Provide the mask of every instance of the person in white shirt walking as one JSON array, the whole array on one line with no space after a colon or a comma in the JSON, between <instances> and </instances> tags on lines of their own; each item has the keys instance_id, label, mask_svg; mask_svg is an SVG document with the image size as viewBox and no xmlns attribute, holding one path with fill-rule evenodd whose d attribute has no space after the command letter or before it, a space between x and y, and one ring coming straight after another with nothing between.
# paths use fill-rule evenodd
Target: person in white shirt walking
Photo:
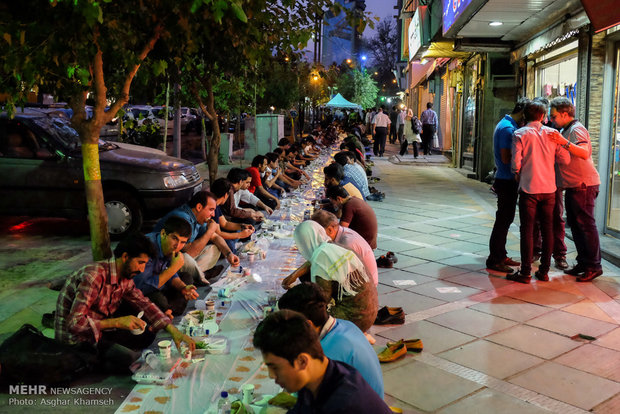
<instances>
[{"instance_id":1,"label":"person in white shirt walking","mask_svg":"<svg viewBox=\"0 0 620 414\"><path fill-rule=\"evenodd\" d=\"M384 105L381 105L373 121L372 121L374 141L373 148L373 152L375 156L383 156L385 149L387 134L389 130L391 123L389 116L384 113L385 107Z\"/></svg>"}]
</instances>

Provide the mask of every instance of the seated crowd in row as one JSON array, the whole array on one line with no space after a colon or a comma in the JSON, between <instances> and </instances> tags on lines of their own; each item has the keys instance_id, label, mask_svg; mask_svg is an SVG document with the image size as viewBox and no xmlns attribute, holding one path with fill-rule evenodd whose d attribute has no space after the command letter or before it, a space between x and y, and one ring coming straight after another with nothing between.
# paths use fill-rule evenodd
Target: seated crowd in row
<instances>
[{"instance_id":1,"label":"seated crowd in row","mask_svg":"<svg viewBox=\"0 0 620 414\"><path fill-rule=\"evenodd\" d=\"M220 275L223 266L215 266L222 255L232 267L240 264L236 251L237 242L248 240L264 218L280 207L280 198L310 176L303 168L337 140L336 129L329 128L296 144L280 141L274 152L256 156L248 169L232 168L225 178L219 178L210 184L210 190L196 193L188 203L170 212L157 222L151 233L131 235L116 246L113 258L86 266L70 276L62 289L57 303L55 326L56 338L68 343L88 343L98 350L104 370L115 372L127 372L127 368L154 339L157 330L166 329L177 346L184 341L194 350L194 341L173 326L172 318L185 312L188 301L198 298L197 286L209 285L209 280ZM283 287L288 290L278 303L280 308L301 312L305 318L293 312L266 320L257 329L254 339L272 372L269 355L279 361L284 354L294 369L328 372L336 376L354 378L355 393L369 394L365 390L370 387L375 393L356 402L371 399L374 406L383 407L383 380L377 357L370 345L374 340L367 332L378 315L378 271L373 251L377 246L377 221L373 208L365 201L381 197L370 194L365 168L354 150L335 153L333 163L325 167L325 198L318 200L319 209L307 220L298 225L293 234L300 254L308 261L283 281ZM298 319L302 320L307 341L302 347L292 347L296 356L277 347L291 347L289 340L281 343L271 337L269 325L279 323L287 326ZM150 327L140 335L131 335L130 330L144 329L147 321ZM306 357L306 365L296 366L299 355ZM290 391L300 391L299 399L310 398L299 390L282 385ZM342 399L347 393L340 394L336 390L331 398ZM351 138L342 147L357 147ZM146 322L134 315L143 309ZM298 278L303 283L292 286Z\"/></svg>"}]
</instances>

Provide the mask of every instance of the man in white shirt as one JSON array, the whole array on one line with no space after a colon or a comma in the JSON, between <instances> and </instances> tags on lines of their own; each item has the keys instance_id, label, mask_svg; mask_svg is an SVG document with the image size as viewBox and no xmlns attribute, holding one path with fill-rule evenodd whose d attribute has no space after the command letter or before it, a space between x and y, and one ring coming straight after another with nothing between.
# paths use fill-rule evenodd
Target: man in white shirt
<instances>
[{"instance_id":1,"label":"man in white shirt","mask_svg":"<svg viewBox=\"0 0 620 414\"><path fill-rule=\"evenodd\" d=\"M534 275L538 280L547 281L553 247L553 211L555 203L556 182L555 177L555 163L563 165L570 163L570 154L555 142L561 134L556 130L542 125L542 121L548 108L540 101L531 101L526 104L524 111L524 119L528 122L526 126L515 131L513 138L511 166L519 185L520 244L521 250L521 268L519 272L507 276L507 279L522 283L529 283L531 279L530 275L533 251L534 224L538 215L541 227L542 243L542 251L539 268Z\"/></svg>"},{"instance_id":2,"label":"man in white shirt","mask_svg":"<svg viewBox=\"0 0 620 414\"><path fill-rule=\"evenodd\" d=\"M389 130L391 123L389 116L384 113L385 105L381 105L376 115L372 122L372 127L374 139L373 152L375 156L383 156L385 149L387 134Z\"/></svg>"}]
</instances>

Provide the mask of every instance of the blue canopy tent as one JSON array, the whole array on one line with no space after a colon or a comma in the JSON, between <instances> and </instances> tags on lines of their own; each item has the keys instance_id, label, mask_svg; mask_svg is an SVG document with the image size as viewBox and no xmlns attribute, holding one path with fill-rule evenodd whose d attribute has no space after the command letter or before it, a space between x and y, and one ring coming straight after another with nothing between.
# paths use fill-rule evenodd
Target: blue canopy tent
<instances>
[{"instance_id":1,"label":"blue canopy tent","mask_svg":"<svg viewBox=\"0 0 620 414\"><path fill-rule=\"evenodd\" d=\"M333 108L356 109L361 109L361 106L357 104L350 102L343 97L339 92L335 97L330 100L327 104L324 105L327 107Z\"/></svg>"}]
</instances>

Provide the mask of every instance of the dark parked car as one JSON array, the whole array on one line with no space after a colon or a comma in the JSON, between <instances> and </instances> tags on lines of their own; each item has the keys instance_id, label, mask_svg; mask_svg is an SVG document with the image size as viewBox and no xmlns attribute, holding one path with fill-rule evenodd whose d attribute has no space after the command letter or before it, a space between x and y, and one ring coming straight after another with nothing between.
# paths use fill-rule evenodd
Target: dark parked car
<instances>
[{"instance_id":1,"label":"dark parked car","mask_svg":"<svg viewBox=\"0 0 620 414\"><path fill-rule=\"evenodd\" d=\"M38 109L28 109L24 112L18 112L14 119L9 119L6 113L0 114L0 205L0 214L60 217L86 217L82 152L79 137L67 118L61 114ZM117 237L140 228L144 218L155 218L188 201L194 193L201 190L203 180L193 164L188 161L168 156L161 151L149 148L99 140L99 154L104 195L111 235Z\"/></svg>"}]
</instances>

